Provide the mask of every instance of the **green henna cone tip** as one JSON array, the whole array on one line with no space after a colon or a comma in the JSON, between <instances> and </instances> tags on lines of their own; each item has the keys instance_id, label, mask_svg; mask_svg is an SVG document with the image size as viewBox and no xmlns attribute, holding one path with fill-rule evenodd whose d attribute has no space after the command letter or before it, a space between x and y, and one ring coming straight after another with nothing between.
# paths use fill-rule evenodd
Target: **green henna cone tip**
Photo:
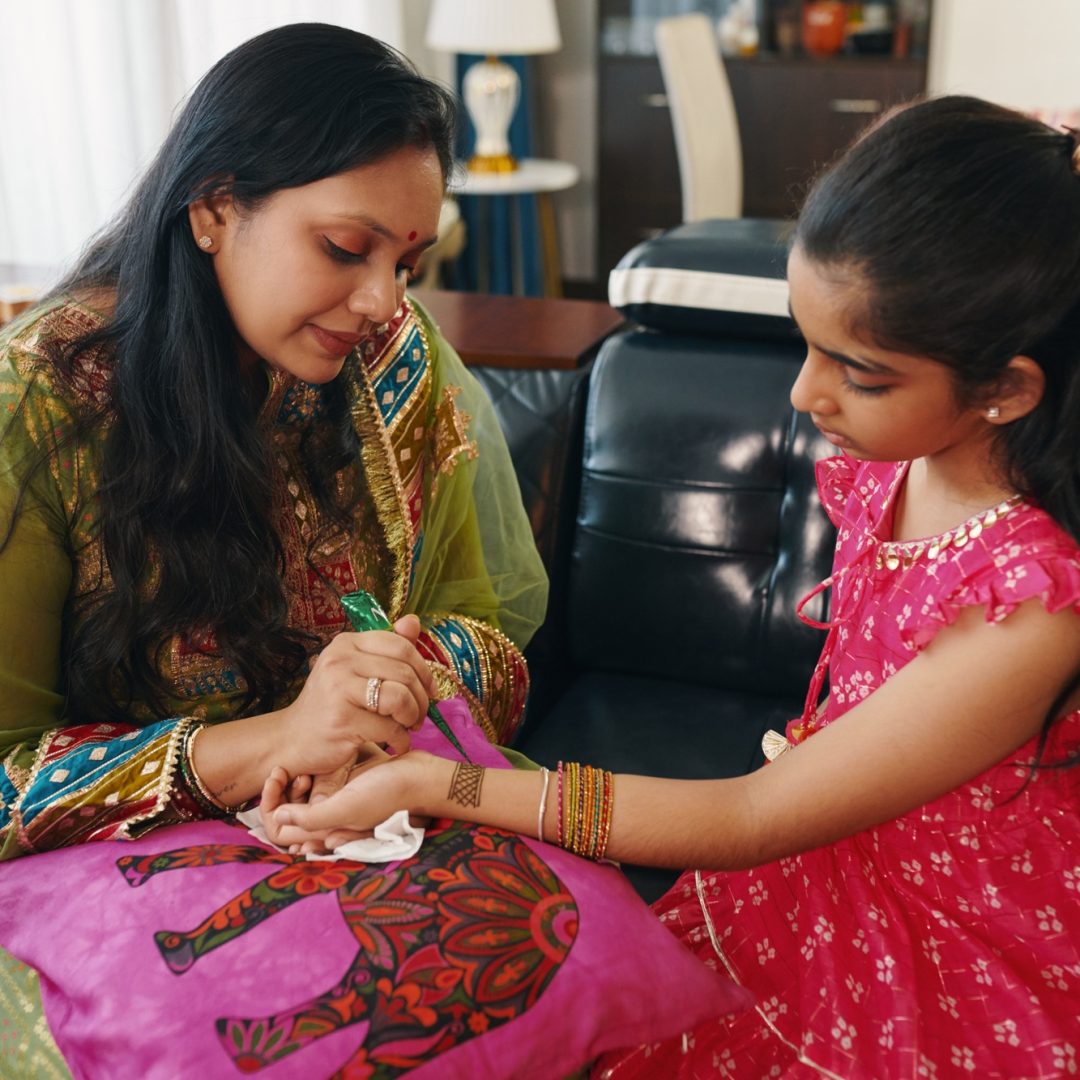
<instances>
[{"instance_id":1,"label":"green henna cone tip","mask_svg":"<svg viewBox=\"0 0 1080 1080\"><path fill-rule=\"evenodd\" d=\"M392 629L392 625L387 615L375 597L364 589L341 596L340 602L348 620L354 631L361 632ZM426 713L466 762L472 761L440 712L436 703L432 700Z\"/></svg>"}]
</instances>

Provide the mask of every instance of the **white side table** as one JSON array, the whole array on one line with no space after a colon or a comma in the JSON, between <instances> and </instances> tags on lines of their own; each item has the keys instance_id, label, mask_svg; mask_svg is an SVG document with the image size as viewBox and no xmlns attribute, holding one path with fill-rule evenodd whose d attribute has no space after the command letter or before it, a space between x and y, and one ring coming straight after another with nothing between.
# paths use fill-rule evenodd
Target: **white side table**
<instances>
[{"instance_id":1,"label":"white side table","mask_svg":"<svg viewBox=\"0 0 1080 1080\"><path fill-rule=\"evenodd\" d=\"M536 195L539 221L544 290L546 296L561 296L561 281L556 227L549 193L574 187L580 177L580 171L574 164L556 160L527 158L520 160L518 170L506 173L472 173L462 168L451 180L451 194L483 196L501 195L512 196L513 217L511 231L513 292L520 294L523 290L523 263L521 243L521 217L518 195L529 194ZM481 291L486 291L484 278L488 271L488 264L481 259ZM490 250L490 229L486 244Z\"/></svg>"}]
</instances>

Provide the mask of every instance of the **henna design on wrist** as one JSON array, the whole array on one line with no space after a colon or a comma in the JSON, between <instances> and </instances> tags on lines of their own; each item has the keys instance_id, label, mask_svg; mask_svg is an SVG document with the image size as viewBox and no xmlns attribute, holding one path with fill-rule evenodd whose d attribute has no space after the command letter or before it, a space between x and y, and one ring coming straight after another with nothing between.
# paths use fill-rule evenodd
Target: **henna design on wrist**
<instances>
[{"instance_id":1,"label":"henna design on wrist","mask_svg":"<svg viewBox=\"0 0 1080 1080\"><path fill-rule=\"evenodd\" d=\"M448 798L464 807L479 807L482 782L486 771L484 767L475 764L464 762L458 762L455 766L451 781Z\"/></svg>"}]
</instances>

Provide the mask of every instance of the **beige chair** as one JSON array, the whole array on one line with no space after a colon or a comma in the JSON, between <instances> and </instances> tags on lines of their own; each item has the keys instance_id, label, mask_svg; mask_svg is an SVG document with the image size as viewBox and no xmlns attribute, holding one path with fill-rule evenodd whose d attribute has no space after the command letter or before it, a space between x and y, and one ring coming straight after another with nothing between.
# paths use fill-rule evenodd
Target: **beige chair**
<instances>
[{"instance_id":1,"label":"beige chair","mask_svg":"<svg viewBox=\"0 0 1080 1080\"><path fill-rule=\"evenodd\" d=\"M673 125L680 172L683 218L686 222L710 218L742 217L742 156L740 134L729 82L718 50L715 29L711 21L701 13L659 20L656 26L656 45Z\"/></svg>"}]
</instances>

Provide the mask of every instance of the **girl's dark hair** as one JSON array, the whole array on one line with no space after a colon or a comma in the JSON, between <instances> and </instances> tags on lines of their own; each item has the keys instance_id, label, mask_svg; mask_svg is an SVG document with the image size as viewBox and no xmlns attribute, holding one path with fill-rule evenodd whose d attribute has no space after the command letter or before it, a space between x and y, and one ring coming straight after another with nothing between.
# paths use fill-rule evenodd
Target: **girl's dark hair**
<instances>
[{"instance_id":1,"label":"girl's dark hair","mask_svg":"<svg viewBox=\"0 0 1080 1080\"><path fill-rule=\"evenodd\" d=\"M1076 138L1015 112L975 98L953 96L933 99L898 110L863 136L811 189L793 239L813 262L857 275L867 290L859 328L884 348L930 357L952 368L961 399L970 402L994 385L1013 356L1030 355L1044 371L1047 389L1033 413L999 429L1001 459L1015 489L1034 499L1080 541L1080 182L1073 165Z\"/></svg>"},{"instance_id":2,"label":"girl's dark hair","mask_svg":"<svg viewBox=\"0 0 1080 1080\"><path fill-rule=\"evenodd\" d=\"M213 66L190 95L151 165L115 221L100 234L52 296L99 288L116 291L115 313L103 328L70 344L55 361L70 370L89 349L106 349L114 358L109 405L81 417L72 438L82 438L93 424L107 423L95 512L112 581L78 622L64 650L64 673L71 707L82 717L130 718L130 702L143 699L157 717L166 715L165 688L156 666L162 645L172 634L214 634L221 654L247 684L239 710L270 708L286 684L304 670L310 641L287 625L282 546L271 519L271 461L238 360L235 332L209 260L194 244L187 204L212 191L228 191L248 211L280 189L300 186L383 158L403 147L431 148L449 176L457 122L456 100L388 46L366 35L328 24L294 24L271 30L240 45ZM334 494L333 475L358 457L343 389L336 382L323 389L332 434L309 438L303 449L316 496L332 522L342 523L345 510Z\"/></svg>"},{"instance_id":3,"label":"girl's dark hair","mask_svg":"<svg viewBox=\"0 0 1080 1080\"><path fill-rule=\"evenodd\" d=\"M854 274L867 289L857 328L882 347L934 359L952 368L959 398L964 404L985 400L1013 356L1025 355L1037 361L1045 376L1045 391L1038 406L1026 416L998 429L996 450L1011 486L1043 507L1071 535L1080 541L1080 179L1075 170L1076 136L974 97L948 96L901 108L860 138L812 187L793 238L808 258L843 275ZM1052 708L1042 737L1075 686L1074 679Z\"/></svg>"}]
</instances>

